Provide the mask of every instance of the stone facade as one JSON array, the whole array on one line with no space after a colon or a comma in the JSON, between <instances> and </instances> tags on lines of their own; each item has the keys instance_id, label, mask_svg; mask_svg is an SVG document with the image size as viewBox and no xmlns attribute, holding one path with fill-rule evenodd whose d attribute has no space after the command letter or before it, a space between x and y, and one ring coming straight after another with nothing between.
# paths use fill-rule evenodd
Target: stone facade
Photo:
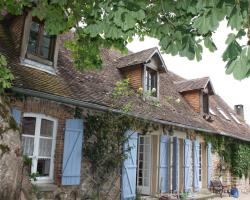
<instances>
[{"instance_id":1,"label":"stone facade","mask_svg":"<svg viewBox=\"0 0 250 200\"><path fill-rule=\"evenodd\" d=\"M217 153L213 153L212 156L212 164L213 168L212 173L212 180L221 180L223 184L228 185L232 187L236 187L238 188L240 192L249 192L250 190L250 186L249 181L250 181L249 177L244 177L240 178L232 176L229 170L224 163L221 172L218 168L219 165L221 161L219 156Z\"/></svg>"}]
</instances>

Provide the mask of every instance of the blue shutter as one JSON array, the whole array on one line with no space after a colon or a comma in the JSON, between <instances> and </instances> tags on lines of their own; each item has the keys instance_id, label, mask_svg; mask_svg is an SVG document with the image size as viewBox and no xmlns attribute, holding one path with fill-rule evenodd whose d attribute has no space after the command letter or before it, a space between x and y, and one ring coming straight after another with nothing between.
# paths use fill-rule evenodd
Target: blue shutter
<instances>
[{"instance_id":1,"label":"blue shutter","mask_svg":"<svg viewBox=\"0 0 250 200\"><path fill-rule=\"evenodd\" d=\"M194 190L197 191L199 190L199 147L200 145L198 141L194 141L194 152L193 150L194 154Z\"/></svg>"},{"instance_id":2,"label":"blue shutter","mask_svg":"<svg viewBox=\"0 0 250 200\"><path fill-rule=\"evenodd\" d=\"M126 131L125 136L129 138L128 139L127 141L124 145L124 152L127 156L127 159L124 161L122 169L122 185L121 198L122 200L135 199L136 197L136 183L137 155L137 147L138 135L136 132L132 131Z\"/></svg>"},{"instance_id":3,"label":"blue shutter","mask_svg":"<svg viewBox=\"0 0 250 200\"><path fill-rule=\"evenodd\" d=\"M186 192L190 192L191 187L190 182L190 174L191 158L191 141L187 139L185 139L184 142L184 149L185 153L184 158L184 191Z\"/></svg>"},{"instance_id":4,"label":"blue shutter","mask_svg":"<svg viewBox=\"0 0 250 200\"><path fill-rule=\"evenodd\" d=\"M173 140L173 169L172 186L173 192L178 192L178 188L179 180L178 182L179 176L179 141L177 137L174 137Z\"/></svg>"},{"instance_id":5,"label":"blue shutter","mask_svg":"<svg viewBox=\"0 0 250 200\"><path fill-rule=\"evenodd\" d=\"M207 148L207 175L208 187L210 187L211 180L212 176L212 154L211 150L212 152L212 147L211 143L208 143Z\"/></svg>"},{"instance_id":6,"label":"blue shutter","mask_svg":"<svg viewBox=\"0 0 250 200\"><path fill-rule=\"evenodd\" d=\"M79 119L67 119L66 122L65 132L64 139L64 151L63 158L62 179L62 185L79 185L80 183L81 164L82 154L83 132L83 120Z\"/></svg>"},{"instance_id":7,"label":"blue shutter","mask_svg":"<svg viewBox=\"0 0 250 200\"><path fill-rule=\"evenodd\" d=\"M12 116L17 124L18 125L20 125L21 121L21 111L15 108L12 108L11 110Z\"/></svg>"},{"instance_id":8,"label":"blue shutter","mask_svg":"<svg viewBox=\"0 0 250 200\"><path fill-rule=\"evenodd\" d=\"M169 137L164 135L162 135L160 139L160 158L159 175L160 173L159 180L160 192L163 193L169 192L169 161Z\"/></svg>"}]
</instances>

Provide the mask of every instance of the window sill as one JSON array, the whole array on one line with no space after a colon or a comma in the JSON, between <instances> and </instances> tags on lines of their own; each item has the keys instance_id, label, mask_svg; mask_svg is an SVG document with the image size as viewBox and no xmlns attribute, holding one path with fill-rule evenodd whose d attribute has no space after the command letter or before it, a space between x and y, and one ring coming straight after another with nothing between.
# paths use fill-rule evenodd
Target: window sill
<instances>
[{"instance_id":1,"label":"window sill","mask_svg":"<svg viewBox=\"0 0 250 200\"><path fill-rule=\"evenodd\" d=\"M43 64L26 58L23 59L22 57L20 60L20 64L24 66L29 67L31 68L40 70L48 73L54 75L56 75L56 71L52 66Z\"/></svg>"},{"instance_id":2,"label":"window sill","mask_svg":"<svg viewBox=\"0 0 250 200\"><path fill-rule=\"evenodd\" d=\"M144 99L152 101L159 101L159 97L157 96L158 97L153 96L149 96L144 94Z\"/></svg>"},{"instance_id":3,"label":"window sill","mask_svg":"<svg viewBox=\"0 0 250 200\"><path fill-rule=\"evenodd\" d=\"M51 192L55 191L58 187L57 185L49 183L35 183L35 184L39 190L39 191L44 192Z\"/></svg>"}]
</instances>

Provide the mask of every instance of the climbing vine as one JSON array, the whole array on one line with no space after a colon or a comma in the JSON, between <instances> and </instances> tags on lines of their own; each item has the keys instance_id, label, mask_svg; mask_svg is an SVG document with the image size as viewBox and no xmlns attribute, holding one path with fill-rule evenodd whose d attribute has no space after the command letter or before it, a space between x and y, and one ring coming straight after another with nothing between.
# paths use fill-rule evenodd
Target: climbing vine
<instances>
[{"instance_id":1,"label":"climbing vine","mask_svg":"<svg viewBox=\"0 0 250 200\"><path fill-rule=\"evenodd\" d=\"M207 142L211 142L213 151L218 153L218 154L225 162L228 166L232 174L233 175L241 178L244 174L245 177L249 176L250 166L250 143L248 142L229 137L225 136L217 135L205 135L205 138Z\"/></svg>"},{"instance_id":2,"label":"climbing vine","mask_svg":"<svg viewBox=\"0 0 250 200\"><path fill-rule=\"evenodd\" d=\"M120 114L115 113L111 110L107 112L93 113L88 113L85 119L86 119L84 156L91 165L91 172L94 185L94 189L93 194L95 199L99 199L101 193L104 193L105 184L113 178L120 173L122 163L127 157L126 151L127 153L132 147L125 147L124 145L133 133L133 130L140 130L143 134L153 125L148 121L136 119L126 114L133 109L134 105L132 101L129 101L131 95L136 93L129 88L129 79L124 79L116 83L111 94L111 100L112 108L117 108L118 107L124 112ZM124 134L127 130L132 130L128 136ZM121 100L123 105L118 104Z\"/></svg>"},{"instance_id":3,"label":"climbing vine","mask_svg":"<svg viewBox=\"0 0 250 200\"><path fill-rule=\"evenodd\" d=\"M11 72L10 71L7 67L7 62L5 57L4 56L0 54L0 93L1 95L4 91L6 89L11 87L11 82L14 78Z\"/></svg>"}]
</instances>

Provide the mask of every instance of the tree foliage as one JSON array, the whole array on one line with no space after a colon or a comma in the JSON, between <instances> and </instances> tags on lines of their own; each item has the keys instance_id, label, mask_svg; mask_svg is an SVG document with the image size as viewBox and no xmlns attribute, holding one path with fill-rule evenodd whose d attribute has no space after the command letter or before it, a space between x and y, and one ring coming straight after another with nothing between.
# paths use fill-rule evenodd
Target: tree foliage
<instances>
[{"instance_id":1,"label":"tree foliage","mask_svg":"<svg viewBox=\"0 0 250 200\"><path fill-rule=\"evenodd\" d=\"M114 47L126 52L126 46L136 34L142 41L146 35L158 39L162 52L174 55L184 56L191 60L195 59L199 61L202 57L203 48L206 48L213 53L217 49L212 37L222 20L226 20L228 25L232 29L226 40L227 46L223 55L223 59L226 63L226 73L233 74L236 79L242 79L250 75L250 67L249 42L243 45L238 42L245 35L250 26L248 10L249 4L248 0L159 0L155 1L141 0L134 1L130 0L123 1L119 0L96 0L92 1L86 0L18 0L5 0L0 2L0 11L3 18L7 13L16 15L21 14L25 8L32 7L32 14L45 21L46 30L52 34L56 34L68 31L71 27L75 28L76 36L74 40L67 43L67 46L72 50L76 66L81 69L92 68L100 68L101 62L99 51L100 47Z\"/></svg>"}]
</instances>

